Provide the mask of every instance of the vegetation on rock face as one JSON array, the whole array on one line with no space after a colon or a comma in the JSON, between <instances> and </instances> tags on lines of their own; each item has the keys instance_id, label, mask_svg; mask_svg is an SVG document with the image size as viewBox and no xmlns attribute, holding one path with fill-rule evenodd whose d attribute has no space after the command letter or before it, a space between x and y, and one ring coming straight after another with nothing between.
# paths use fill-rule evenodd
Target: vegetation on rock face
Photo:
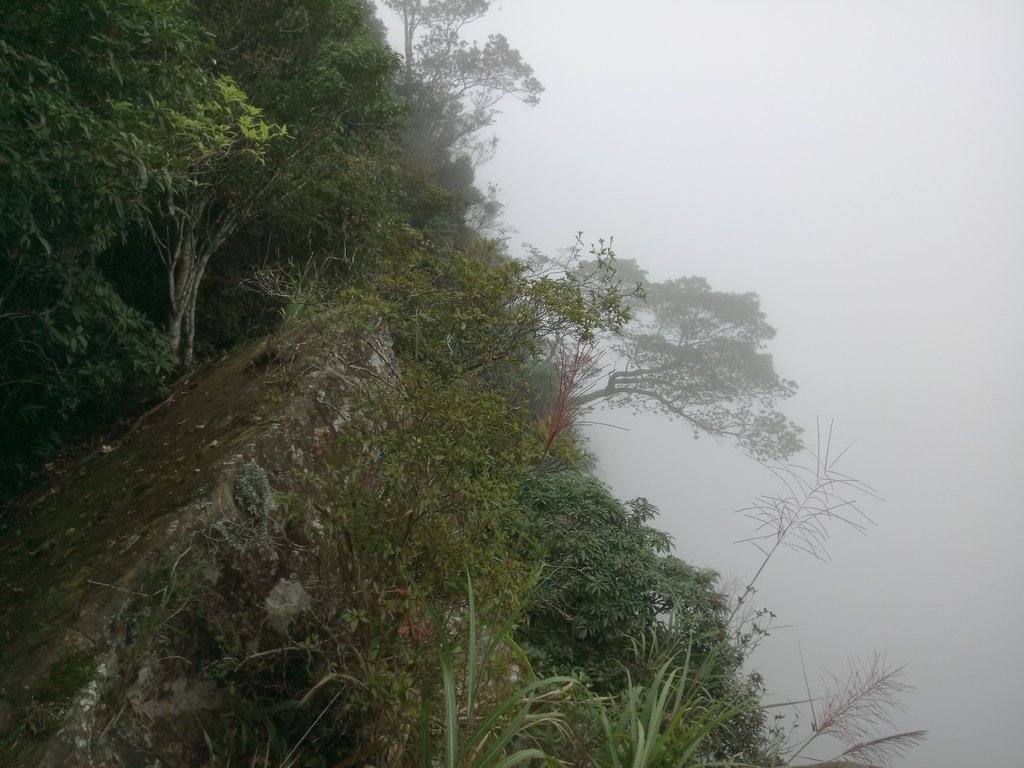
<instances>
[{"instance_id":1,"label":"vegetation on rock face","mask_svg":"<svg viewBox=\"0 0 1024 768\"><path fill-rule=\"evenodd\" d=\"M215 2L204 0L5 3L0 53L0 394L0 494L6 497L38 477L64 444L92 438L161 397L176 373L204 379L193 367L257 335L280 331L264 357L296 361L319 342L319 356L241 386L238 377L264 363L233 358L210 370L211 388L233 385L244 423L179 386L180 406L203 418L183 432L162 422L140 477L98 473L81 503L106 503L130 525L149 525L177 491L197 494L206 474L181 462L219 445L200 432L219 420L231 442L260 427L265 400L292 397L310 373L344 357L345 401L316 400L331 412L329 434L295 467L269 474L254 461L243 463L232 500L247 518L215 520L165 569L172 583L132 598L160 597L124 630L128 674L175 675L204 691L205 739L174 746L195 765L383 765L508 766L540 762L584 766L779 765L785 756L758 700L763 682L742 668L762 628L739 625L713 573L675 558L647 500L618 501L589 471L577 420L591 403L625 403L682 418L698 433L730 437L755 458L785 459L800 448L800 432L777 408L796 386L777 375L763 345L774 336L755 295L716 293L699 277L650 284L635 263L617 261L609 241L586 249L580 236L560 261L511 259L502 241L485 238L497 201L473 186L473 168L495 148L482 134L506 95L534 104L543 90L529 66L501 34L471 45L462 32L491 6L486 0L387 0L404 24L404 59L386 46L380 24L362 0ZM88 540L62 517L34 521L22 506L4 551L35 576L60 567L57 543L113 561L109 540ZM93 671L94 655L57 666L0 745L14 751L47 732ZM829 503L778 517L776 548L790 532L814 537ZM5 600L0 617L31 616L37 635L53 618ZM76 558L67 556L57 585L85 589ZM839 696L831 710L839 724L856 704ZM832 492L827 473L807 493Z\"/></svg>"},{"instance_id":2,"label":"vegetation on rock face","mask_svg":"<svg viewBox=\"0 0 1024 768\"><path fill-rule=\"evenodd\" d=\"M642 498L623 504L596 478L576 471L534 472L521 483L520 498L526 510L517 533L542 551L544 567L533 593L527 622L519 632L543 667L579 671L599 682L609 676L618 677L617 662L625 658L634 640L659 627L659 618L672 609L673 601L669 595L683 584L670 585L666 580L671 537L649 526L657 511ZM695 628L693 635L698 637L711 627Z\"/></svg>"}]
</instances>

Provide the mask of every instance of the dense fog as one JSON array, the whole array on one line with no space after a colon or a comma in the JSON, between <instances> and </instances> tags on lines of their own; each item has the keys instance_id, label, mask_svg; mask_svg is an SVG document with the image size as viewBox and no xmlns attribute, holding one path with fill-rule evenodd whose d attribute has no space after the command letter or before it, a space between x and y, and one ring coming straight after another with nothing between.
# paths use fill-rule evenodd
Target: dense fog
<instances>
[{"instance_id":1,"label":"dense fog","mask_svg":"<svg viewBox=\"0 0 1024 768\"><path fill-rule=\"evenodd\" d=\"M833 529L829 564L790 550L775 557L758 584L757 602L778 613L777 628L753 660L777 694L804 697L800 647L813 690L822 674L881 651L914 685L897 726L930 729L929 739L902 762L910 768L1013 763L1020 757L1013 731L1024 712L1020 648L1024 646L1021 550L1024 532L1017 484L1024 462L1022 254L1024 195L1024 7L1015 2L642 2L508 0L483 23L508 35L548 89L535 110L510 103L496 126L501 142L497 156L480 174L501 186L514 243L524 239L550 253L584 230L586 239L613 236L619 257L637 259L657 280L700 274L717 290L757 292L778 336L770 345L778 372L801 386L785 410L809 432L834 422L833 449L847 448L840 469L877 489L880 500L862 496L862 509L877 523L862 536L842 525ZM673 534L679 554L745 583L761 561L756 549L732 542L752 535L752 522L733 512L760 494L780 491L773 476L725 443L691 439L686 427L654 417L598 410L589 431L605 477L621 497L646 496L661 508L660 525Z\"/></svg>"}]
</instances>

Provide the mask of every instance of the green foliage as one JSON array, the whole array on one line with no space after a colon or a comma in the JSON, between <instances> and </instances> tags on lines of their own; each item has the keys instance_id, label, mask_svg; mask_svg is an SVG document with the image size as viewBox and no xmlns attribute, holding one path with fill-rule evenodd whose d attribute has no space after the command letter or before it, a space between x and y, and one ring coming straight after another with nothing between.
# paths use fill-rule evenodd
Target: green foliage
<instances>
[{"instance_id":1,"label":"green foliage","mask_svg":"<svg viewBox=\"0 0 1024 768\"><path fill-rule=\"evenodd\" d=\"M548 758L539 739L541 733L562 730L564 720L559 707L573 683L572 677L554 677L534 680L528 662L511 639L511 630L519 612L514 609L498 627L478 627L473 586L470 580L468 591L468 609L466 620L467 642L464 651L457 649L451 639L444 621L435 611L431 611L433 627L441 641L439 650L443 707L443 754L440 764L446 768L509 768ZM431 711L428 706L424 713L416 760L425 768L437 764L439 750L434 746ZM455 661L465 656L465 672L460 676L455 673ZM529 675L522 685L516 685L515 677L523 673ZM434 693L428 688L423 699L429 703Z\"/></svg>"},{"instance_id":2,"label":"green foliage","mask_svg":"<svg viewBox=\"0 0 1024 768\"><path fill-rule=\"evenodd\" d=\"M192 366L198 294L209 261L231 235L253 216L268 185L269 178L263 173L270 147L288 136L284 126L267 123L262 117L262 111L250 104L247 97L230 78L222 76L216 80L216 99L192 105L192 115L175 115L176 145L183 164L182 192L159 222L150 221L149 230L165 267L170 303L168 330L170 345L185 367Z\"/></svg>"},{"instance_id":3,"label":"green foliage","mask_svg":"<svg viewBox=\"0 0 1024 768\"><path fill-rule=\"evenodd\" d=\"M658 511L643 498L622 503L595 477L570 470L549 473L535 472L525 478L519 493L527 514L517 528L517 534L541 550L544 566L532 595L527 624L518 633L540 668L550 672L583 672L600 687L613 687L622 684L621 661L628 657L633 639L661 626L660 617L676 612L676 632L706 646L705 651L723 639L722 614L714 591L715 573L694 568L670 555L671 537L649 525Z\"/></svg>"},{"instance_id":4,"label":"green foliage","mask_svg":"<svg viewBox=\"0 0 1024 768\"><path fill-rule=\"evenodd\" d=\"M5 437L0 448L0 493L13 489L33 469L52 456L67 438L85 434L155 395L177 365L162 333L138 313L125 305L101 274L93 270L59 262L54 256L45 262L47 268L22 268L22 260L0 264L0 281L18 288L0 295L0 321L5 331L0 337L0 431Z\"/></svg>"},{"instance_id":5,"label":"green foliage","mask_svg":"<svg viewBox=\"0 0 1024 768\"><path fill-rule=\"evenodd\" d=\"M389 81L398 63L392 51L377 41L366 6L357 0L309 0L299 3L268 0L241 4L198 2L198 15L216 39L216 68L232 77L245 90L270 126L287 125L289 140L263 142L259 164L235 151L228 162L193 172L205 181L181 206L186 222L204 221L207 226L195 233L162 224L158 229L170 254L185 239L184 260L205 284L208 269L214 288L204 306L195 295L183 297L182 332L187 336L204 323L218 323L211 334L220 346L240 339L224 333L223 319L243 317L242 329L265 325L261 307L253 305L253 294L239 288L257 266L300 264L324 278L352 277L347 273L357 260L372 259L387 245L402 218L399 204L404 178L387 133L400 111L390 92ZM268 296L266 302L275 305L280 297Z\"/></svg>"},{"instance_id":6,"label":"green foliage","mask_svg":"<svg viewBox=\"0 0 1024 768\"><path fill-rule=\"evenodd\" d=\"M199 0L195 3L205 27L215 36L218 70L232 74L254 101L276 121L286 123L300 141L308 141L309 133L342 135L351 131L366 131L390 120L396 113L396 106L386 87L398 64L397 56L377 39L367 5L357 0L256 0L241 5Z\"/></svg>"},{"instance_id":7,"label":"green foliage","mask_svg":"<svg viewBox=\"0 0 1024 768\"><path fill-rule=\"evenodd\" d=\"M544 571L534 595L529 627L523 637L560 639L568 645L559 656L592 671L600 670L608 659L616 658L630 637L646 629L658 613L655 590L659 580L659 558L670 550L670 537L648 525L655 511L643 498L624 504L615 499L604 485L594 477L568 470L555 473L533 473L523 481L521 499L528 512L521 534L544 549ZM590 650L586 645L594 642L609 646L595 665L578 656Z\"/></svg>"},{"instance_id":8,"label":"green foliage","mask_svg":"<svg viewBox=\"0 0 1024 768\"><path fill-rule=\"evenodd\" d=\"M601 330L616 330L630 315L619 285L614 279L614 267L610 260L583 277L573 272L551 273L524 262L506 259L490 250L484 250L478 254L446 249L438 253L422 247L411 250L401 260L387 264L379 279L380 292L392 302L395 309L389 318L396 351L402 358L418 360L440 372L446 369L522 373L523 367L538 360L553 337L591 338Z\"/></svg>"},{"instance_id":9,"label":"green foliage","mask_svg":"<svg viewBox=\"0 0 1024 768\"><path fill-rule=\"evenodd\" d=\"M747 700L727 698L711 693L706 686L704 670L691 668L692 657L688 653L671 657L642 684L630 684L620 696L609 701L600 717L605 738L594 764L611 768L666 768L694 764L710 757L709 744L715 732L731 720L757 704Z\"/></svg>"},{"instance_id":10,"label":"green foliage","mask_svg":"<svg viewBox=\"0 0 1024 768\"><path fill-rule=\"evenodd\" d=\"M170 116L176 131L175 138L180 154L188 158L194 171L186 178L195 185L207 183L211 168L223 158L234 154L241 147L247 156L261 162L267 152L267 144L273 139L286 136L288 132L284 126L268 123L262 117L262 110L252 105L247 96L230 77L221 75L215 82L214 99L193 103L190 114L176 112Z\"/></svg>"},{"instance_id":11,"label":"green foliage","mask_svg":"<svg viewBox=\"0 0 1024 768\"><path fill-rule=\"evenodd\" d=\"M762 711L755 697L740 689L726 691L716 676L714 658L699 661L684 642L661 644L653 631L634 645L638 675L627 675L621 688L603 696L581 684L574 685L571 697L559 703L563 719L557 730L551 729L539 743L558 765L630 768L710 765L731 766L775 765L738 746L744 722Z\"/></svg>"},{"instance_id":12,"label":"green foliage","mask_svg":"<svg viewBox=\"0 0 1024 768\"><path fill-rule=\"evenodd\" d=\"M419 686L430 684L437 665L421 667L430 648L446 641L438 628L428 632L423 606L432 605L447 621L459 621L466 571L476 574L474 615L491 627L525 599L534 562L522 559L509 535L511 521L523 515L517 496L523 476L542 448L516 381L550 329L580 334L620 317L622 304L601 293L583 291L577 281L532 273L526 266L486 255L446 251L427 259L423 243L379 278L375 291L352 289L330 298L348 330L369 344L389 328L399 360L368 377L345 404L345 428L324 453L326 481L313 483L306 494L330 543L337 551L337 569L329 583L354 629L342 633L336 624L307 627L307 634L332 638L329 649L317 650L318 659L334 659L320 675L333 681L318 688L318 701L330 702L331 720L357 746L402 742L409 723L430 715ZM460 755L499 762L520 749L511 742L520 725L534 720L513 696L494 718L458 726L469 729ZM269 701L273 689L249 676L236 680L239 686L256 686L243 698ZM303 287L302 300L315 303L327 297L315 280ZM358 679L361 685L338 689L337 680ZM509 755L489 750L504 739ZM482 741L495 727L504 737ZM290 698L306 697L300 685Z\"/></svg>"},{"instance_id":13,"label":"green foliage","mask_svg":"<svg viewBox=\"0 0 1024 768\"><path fill-rule=\"evenodd\" d=\"M212 335L220 344L232 344L254 327L266 327L265 307L277 304L274 296L253 307L253 294L240 295L238 284L263 252L272 226L279 245L315 244L317 259L328 261L358 242L380 247L389 240L402 181L392 157L370 139L399 113L387 84L397 64L393 53L378 43L359 0L295 3L199 4L184 1L96 0L73 4L46 1L33 5L5 2L0 57L0 210L0 353L0 423L12 430L0 456L12 476L34 466L60 442L118 416L158 392L169 371L167 345L189 364L199 321L198 295L213 253L230 250L213 314L224 323ZM261 220L263 240L229 242L243 222ZM160 325L169 319L168 342L130 306ZM247 96L250 86L267 102L267 111ZM267 24L275 12L281 21L306 20L305 25Z\"/></svg>"},{"instance_id":14,"label":"green foliage","mask_svg":"<svg viewBox=\"0 0 1024 768\"><path fill-rule=\"evenodd\" d=\"M265 0L240 5L201 1L197 3L202 20L217 40L217 67L231 75L273 122L287 125L293 141L273 144L267 159L267 173L275 177L261 204L261 214L273 222L276 237L288 238L281 245L301 246L301 239L317 232L332 241L329 247L340 251L343 241L335 227L345 221L351 229L354 216L365 216L387 197L397 193L395 173L375 177L383 170L379 165L388 154L388 140L384 132L401 113L389 90L389 81L398 64L395 54L376 39L366 5L358 0L304 0L299 3ZM369 204L360 209L355 202L373 188Z\"/></svg>"},{"instance_id":15,"label":"green foliage","mask_svg":"<svg viewBox=\"0 0 1024 768\"><path fill-rule=\"evenodd\" d=\"M442 755L442 741L433 737L443 689L449 692L449 716L453 686L469 697L469 718L460 704L457 727L463 733L457 765L495 765L519 751L512 738L535 719L513 687L504 688L505 661L521 659L505 641L510 613L523 600L531 568L517 559L505 532L507 518L518 513L514 490L536 447L522 409L469 373L438 376L409 360L398 371L385 369L367 379L343 406L347 415L342 432L310 465L321 478L298 483L299 495L289 497L287 507L297 524L314 534L324 558L317 572L311 611L289 627L287 641L262 620L257 605L230 606L225 615L208 621L223 662L217 668L232 693L235 717L224 722L211 746L222 763L257 758L328 766L353 755L376 756L384 764L398 756ZM379 300L350 293L346 315L356 338L379 331ZM478 574L469 614L469 645L447 639L466 623L466 570ZM466 657L468 690L452 665ZM425 723L424 743L418 746L416 724ZM206 611L209 601L195 600L196 609Z\"/></svg>"},{"instance_id":16,"label":"green foliage","mask_svg":"<svg viewBox=\"0 0 1024 768\"><path fill-rule=\"evenodd\" d=\"M7 254L46 252L96 253L124 234L130 223L143 221L174 188L169 174L176 160L168 145L172 115L208 94L211 80L198 63L205 49L205 36L185 17L183 2L153 3L136 0L90 0L76 5L48 0L30 5L6 2L4 38L0 45L0 182L6 191L0 203L0 231Z\"/></svg>"},{"instance_id":17,"label":"green foliage","mask_svg":"<svg viewBox=\"0 0 1024 768\"><path fill-rule=\"evenodd\" d=\"M671 679L675 663L686 668L677 681L686 688L686 696L703 696L704 713L714 715L697 730L687 729L686 743L699 744L702 756L720 759L742 755L749 760L762 754L766 737L764 711L750 704L760 695L759 678L742 675L743 653L728 630L727 600L717 591L717 573L694 567L669 554L671 538L648 525L657 512L644 498L620 503L596 477L573 471L531 473L522 483L520 497L527 514L516 522L516 534L539 549L544 566L531 594L525 621L516 634L541 674L583 674L595 689L633 707L658 701L668 685L677 697L684 695ZM634 744L639 725L628 716L618 727L631 734L626 740ZM633 687L636 680L648 681L657 694ZM614 752L605 757L614 765Z\"/></svg>"},{"instance_id":18,"label":"green foliage","mask_svg":"<svg viewBox=\"0 0 1024 768\"><path fill-rule=\"evenodd\" d=\"M441 377L414 363L404 364L400 383L381 383L359 396L353 416L337 447L338 475L331 497L337 525L358 537L360 569L365 573L409 574L432 598L459 591L466 569L479 574L481 584L495 589L519 568L512 560L501 522L515 511L515 487L536 446L520 408L470 375L451 373Z\"/></svg>"},{"instance_id":19,"label":"green foliage","mask_svg":"<svg viewBox=\"0 0 1024 768\"><path fill-rule=\"evenodd\" d=\"M172 205L176 193L196 180L185 178L189 143L217 141L196 105L243 99L227 80L216 81L201 65L208 49L206 35L189 19L187 3L154 3L141 0L89 0L83 3L6 4L4 40L0 41L0 180L5 192L0 201L0 355L0 421L10 438L3 444L4 485L21 475L68 437L108 421L156 394L172 367L165 340L140 314L127 306L112 285L111 272L132 272L134 263L110 264L101 275L95 258L135 227L149 226L154 215ZM239 129L259 135L260 123L247 120Z\"/></svg>"}]
</instances>

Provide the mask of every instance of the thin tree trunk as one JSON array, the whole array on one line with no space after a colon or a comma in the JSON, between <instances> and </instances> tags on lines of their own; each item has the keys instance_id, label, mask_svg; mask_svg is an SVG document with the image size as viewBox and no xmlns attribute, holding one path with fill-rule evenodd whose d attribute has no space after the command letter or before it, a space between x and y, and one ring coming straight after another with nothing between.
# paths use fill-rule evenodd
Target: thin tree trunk
<instances>
[{"instance_id":1,"label":"thin tree trunk","mask_svg":"<svg viewBox=\"0 0 1024 768\"><path fill-rule=\"evenodd\" d=\"M404 88L406 98L411 97L414 80L414 42L417 29L419 25L418 12L420 3L405 3L401 9L404 39Z\"/></svg>"},{"instance_id":2,"label":"thin tree trunk","mask_svg":"<svg viewBox=\"0 0 1024 768\"><path fill-rule=\"evenodd\" d=\"M172 341L176 341L173 332L176 323L178 327L177 343L171 345L184 367L189 368L193 365L196 328L196 310L200 285L211 257L248 217L248 206L239 206L240 210L233 209L212 221L205 221L204 226L206 238L199 243L199 234L193 224L209 209L209 205L201 205L200 210L193 212L192 221L184 226L184 234L182 268L185 279L177 282L177 301L171 300L175 308L171 323Z\"/></svg>"},{"instance_id":3,"label":"thin tree trunk","mask_svg":"<svg viewBox=\"0 0 1024 768\"><path fill-rule=\"evenodd\" d=\"M206 267L212 254L219 245L219 241L215 243L207 243L202 256L194 271L194 278L190 285L190 289L186 298L185 315L185 332L183 342L183 347L180 358L186 369L192 366L194 358L194 348L196 324L195 317L199 289Z\"/></svg>"},{"instance_id":4,"label":"thin tree trunk","mask_svg":"<svg viewBox=\"0 0 1024 768\"><path fill-rule=\"evenodd\" d=\"M183 337L188 335L187 318L187 297L194 281L196 236L192 222L184 219L178 227L177 240L171 247L172 254L168 260L169 294L171 307L168 323L168 333L171 349L178 358L183 361L182 351Z\"/></svg>"},{"instance_id":5,"label":"thin tree trunk","mask_svg":"<svg viewBox=\"0 0 1024 768\"><path fill-rule=\"evenodd\" d=\"M196 307L199 288L210 258L251 216L257 201L263 197L275 176L271 174L240 200L223 199L216 208L214 183L204 192L185 205L175 218L175 231L162 240L153 234L165 254L171 310L168 321L168 336L172 351L186 368L193 364L196 329ZM308 147L308 142L301 149Z\"/></svg>"}]
</instances>

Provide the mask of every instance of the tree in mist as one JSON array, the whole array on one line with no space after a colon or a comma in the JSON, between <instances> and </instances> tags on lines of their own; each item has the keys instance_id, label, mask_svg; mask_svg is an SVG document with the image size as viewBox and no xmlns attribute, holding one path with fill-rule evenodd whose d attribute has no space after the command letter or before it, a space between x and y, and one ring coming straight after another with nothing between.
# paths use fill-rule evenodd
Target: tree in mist
<instances>
[{"instance_id":1,"label":"tree in mist","mask_svg":"<svg viewBox=\"0 0 1024 768\"><path fill-rule=\"evenodd\" d=\"M633 284L637 290L628 294L633 316L621 331L606 338L614 359L613 369L603 368L573 396L572 405L576 411L601 403L630 406L637 411L654 411L687 422L696 437L703 434L734 439L742 449L758 460L784 459L802 449L801 430L777 409L778 403L796 393L796 384L777 375L771 355L762 350L776 332L767 322L756 293L730 293L714 291L703 277L686 277L648 284L645 273L631 260L613 262L623 285ZM608 247L601 252L614 261L614 253ZM579 253L580 240L569 253Z\"/></svg>"},{"instance_id":2,"label":"tree in mist","mask_svg":"<svg viewBox=\"0 0 1024 768\"><path fill-rule=\"evenodd\" d=\"M538 103L543 87L533 74L533 69L501 34L491 34L483 44L467 41L463 35L465 27L483 17L491 6L490 0L384 0L384 4L398 14L402 23L404 64L400 90L413 107L414 123L411 133L413 148L427 158L448 157L453 160L465 156L474 165L490 158L497 139L480 139L479 132L494 123L498 103L508 95L532 106Z\"/></svg>"}]
</instances>

